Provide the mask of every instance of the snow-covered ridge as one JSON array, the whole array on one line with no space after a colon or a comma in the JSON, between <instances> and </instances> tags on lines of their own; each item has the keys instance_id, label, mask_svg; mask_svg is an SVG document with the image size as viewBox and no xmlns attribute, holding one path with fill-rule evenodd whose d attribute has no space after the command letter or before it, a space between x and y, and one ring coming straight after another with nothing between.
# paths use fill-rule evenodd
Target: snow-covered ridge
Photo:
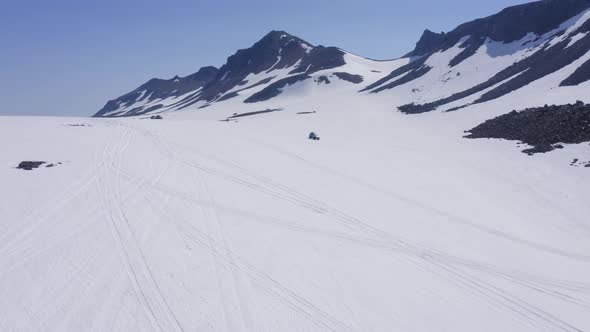
<instances>
[{"instance_id":1,"label":"snow-covered ridge","mask_svg":"<svg viewBox=\"0 0 590 332\"><path fill-rule=\"evenodd\" d=\"M255 92L254 88L272 83L293 76L301 74L310 74L327 69L336 68L345 64L344 59L345 52L333 47L314 46L299 38L282 31L272 31L249 48L239 50L233 55L228 58L226 64L219 68L210 67L204 74L202 68L199 72L184 78L175 77L169 80L154 79L132 92L110 102L99 112L94 116L129 116L140 115L152 112L160 112L190 108L195 109L207 107L214 103L218 103L242 95ZM188 86L187 82L193 84Z\"/></svg>"},{"instance_id":2,"label":"snow-covered ridge","mask_svg":"<svg viewBox=\"0 0 590 332\"><path fill-rule=\"evenodd\" d=\"M250 111L248 104L257 104L260 109L272 107L288 108L293 98L283 98L290 89L300 85L305 86L304 93L297 94L303 98L318 97L328 91L354 95L358 99L378 98L407 113L418 113L436 110L454 110L508 96L540 80L543 91L552 90L552 95L564 90L563 103L572 102L568 87L582 87L590 78L590 63L584 62L572 71L571 64L580 62L590 50L590 0L546 0L508 8L495 15L463 24L451 32L437 34L427 30L417 44L416 49L403 58L389 61L378 61L351 54L337 47L314 46L302 39L281 31L272 31L249 48L239 50L219 69L211 67L184 78L175 77L169 80L154 79L132 92L107 103L95 116L128 116L184 110L212 109L229 102L240 111ZM559 82L550 82L545 78L565 70L571 73Z\"/></svg>"}]
</instances>

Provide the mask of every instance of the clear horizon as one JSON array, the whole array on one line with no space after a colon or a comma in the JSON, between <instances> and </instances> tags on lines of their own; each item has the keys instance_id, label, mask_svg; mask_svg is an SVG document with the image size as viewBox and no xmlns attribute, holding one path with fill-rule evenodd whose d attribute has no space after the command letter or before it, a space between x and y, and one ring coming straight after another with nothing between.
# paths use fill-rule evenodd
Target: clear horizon
<instances>
[{"instance_id":1,"label":"clear horizon","mask_svg":"<svg viewBox=\"0 0 590 332\"><path fill-rule=\"evenodd\" d=\"M35 115L90 116L101 108L106 102L132 90L153 77L166 78L191 74L201 67L211 65L218 67L238 49L247 48L271 30L284 30L315 45L337 46L350 52L372 59L390 59L399 57L411 50L424 30L449 31L462 23L493 14L506 7L531 1L495 0L476 4L466 0L426 0L417 2L374 0L362 1L318 2L303 0L296 3L277 3L266 0L243 2L224 0L215 2L179 0L165 3L154 1L127 1L123 4L113 0L108 0L86 4L71 0L57 0L50 2L34 1L6 3L0 15L0 35L5 44L0 56L0 97L2 101L1 115Z\"/></svg>"}]
</instances>

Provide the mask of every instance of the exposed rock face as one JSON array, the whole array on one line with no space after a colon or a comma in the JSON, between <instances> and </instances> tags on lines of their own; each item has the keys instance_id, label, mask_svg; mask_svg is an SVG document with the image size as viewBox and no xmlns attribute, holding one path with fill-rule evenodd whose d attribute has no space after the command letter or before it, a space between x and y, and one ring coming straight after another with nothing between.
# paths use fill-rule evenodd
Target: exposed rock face
<instances>
[{"instance_id":1,"label":"exposed rock face","mask_svg":"<svg viewBox=\"0 0 590 332\"><path fill-rule=\"evenodd\" d=\"M203 67L198 72L182 78L177 76L169 80L153 78L135 90L107 103L99 112L94 115L96 117L108 116L109 113L117 110L126 105L132 105L136 103L166 98L176 96L180 96L203 87L214 79L219 71L216 67ZM132 116L142 114L161 108L156 105L150 109L139 107L134 111L128 113L127 116Z\"/></svg>"},{"instance_id":2,"label":"exposed rock face","mask_svg":"<svg viewBox=\"0 0 590 332\"><path fill-rule=\"evenodd\" d=\"M587 61L579 67L577 68L575 72L559 84L561 85L559 86L575 86L587 81L590 80L590 60L588 61Z\"/></svg>"},{"instance_id":3,"label":"exposed rock face","mask_svg":"<svg viewBox=\"0 0 590 332\"><path fill-rule=\"evenodd\" d=\"M444 45L446 38L445 32L435 33L427 29L426 29L417 43L415 49L411 52L406 55L406 57L417 56L422 56L433 52L440 49Z\"/></svg>"},{"instance_id":4,"label":"exposed rock face","mask_svg":"<svg viewBox=\"0 0 590 332\"><path fill-rule=\"evenodd\" d=\"M361 90L360 92L372 90L373 93L377 93L386 90L394 88L412 81L423 76L429 72L432 68L424 64L428 57L422 57L422 58L411 62L395 70L383 78Z\"/></svg>"},{"instance_id":5,"label":"exposed rock face","mask_svg":"<svg viewBox=\"0 0 590 332\"><path fill-rule=\"evenodd\" d=\"M238 77L251 73L255 74L273 69L281 69L289 67L293 65L299 60L306 55L306 48L312 48L312 45L301 39L291 35L283 31L272 31L265 36L251 47L246 49L239 50L233 55L228 58L226 63L219 71L218 78L225 76Z\"/></svg>"},{"instance_id":6,"label":"exposed rock face","mask_svg":"<svg viewBox=\"0 0 590 332\"><path fill-rule=\"evenodd\" d=\"M590 7L590 0L545 0L509 7L496 14L462 24L450 32L437 34L426 30L413 51L407 55L412 56L419 56L450 48L459 42L463 37L472 36L462 46L469 53L478 47L485 38L506 43L519 40L529 33L540 35L548 32L556 28L562 23ZM460 57L466 57L465 53Z\"/></svg>"},{"instance_id":7,"label":"exposed rock face","mask_svg":"<svg viewBox=\"0 0 590 332\"><path fill-rule=\"evenodd\" d=\"M438 34L426 30L413 51L407 55L414 57L409 64L398 69L363 90L376 93L395 88L415 81L430 72L429 59L439 52L446 52L452 47L458 45L460 51L449 60L448 65L452 69L469 59L480 50L485 43L505 44L523 40L522 44L515 44L504 50L508 56L513 52L523 52L523 57L515 57L515 62L492 75L485 81L473 85L461 91L453 90L446 96L422 104L410 103L397 108L402 112L409 114L421 113L436 110L458 110L470 105L482 103L499 98L560 70L580 59L590 51L590 20L578 26L565 24L568 20L576 17L590 8L590 0L544 0L506 8L497 14L460 25L451 32ZM590 80L590 61L586 61L572 74L560 83L560 86L574 86ZM478 96L458 106L451 107L447 105L474 95ZM481 66L487 65L482 61ZM487 56L494 57L493 53ZM467 71L466 75L473 74Z\"/></svg>"},{"instance_id":8,"label":"exposed rock face","mask_svg":"<svg viewBox=\"0 0 590 332\"><path fill-rule=\"evenodd\" d=\"M228 58L226 64L221 67L214 80L205 86L198 99L188 105L200 100L211 102L224 93L241 84L249 74L258 74L264 71L269 72L290 67L294 65L308 54L308 52L314 46L299 38L291 35L283 31L273 31L254 44L251 48L239 50L233 55Z\"/></svg>"},{"instance_id":9,"label":"exposed rock face","mask_svg":"<svg viewBox=\"0 0 590 332\"><path fill-rule=\"evenodd\" d=\"M327 69L336 68L345 64L344 57L344 52L338 48L332 47L317 46L304 58L299 66L291 72L291 74L302 73L311 74L321 70Z\"/></svg>"},{"instance_id":10,"label":"exposed rock face","mask_svg":"<svg viewBox=\"0 0 590 332\"><path fill-rule=\"evenodd\" d=\"M240 91L246 90L236 88L247 83L246 78L251 74L269 73L273 71L288 68L294 68L288 73L307 75L321 70L335 68L345 64L343 51L334 47L314 46L299 38L282 31L271 31L251 47L239 50L227 59L227 61L221 68L209 67L202 68L196 73L183 78L177 77L168 80L158 79L152 79L135 90L107 103L104 108L94 115L95 117L114 116L134 116L160 109L165 106L160 104L148 106L140 105L143 103L173 97L184 96L179 101L167 106L182 109L200 102L212 103L229 99L236 97ZM251 96L247 102L253 102L266 99L259 97L263 95L272 98L268 91L275 91L274 96L278 95L275 88L285 83L278 81L276 85L267 87L267 91L255 97ZM257 84L266 84L273 80L272 76ZM294 75L300 79L308 76ZM294 81L289 77L286 81Z\"/></svg>"},{"instance_id":11,"label":"exposed rock face","mask_svg":"<svg viewBox=\"0 0 590 332\"><path fill-rule=\"evenodd\" d=\"M306 74L300 74L298 75L290 76L269 85L260 91L254 94L248 98L243 102L247 103L253 103L268 100L274 97L279 95L285 87L310 78L310 76Z\"/></svg>"},{"instance_id":12,"label":"exposed rock face","mask_svg":"<svg viewBox=\"0 0 590 332\"><path fill-rule=\"evenodd\" d=\"M579 103L559 106L548 106L527 109L520 112L514 111L487 121L470 130L466 138L496 138L521 141L533 146L533 148L522 151L529 154L548 152L561 147L558 143L581 143L590 141L590 104Z\"/></svg>"},{"instance_id":13,"label":"exposed rock face","mask_svg":"<svg viewBox=\"0 0 590 332\"><path fill-rule=\"evenodd\" d=\"M399 111L410 114L432 111L439 107L462 99L485 90L493 88L474 101L475 104L486 102L503 96L525 86L534 81L557 71L565 67L585 55L590 49L590 20L583 24L571 34L584 36L572 45L572 38L567 38L552 45L547 43L536 53L513 64L498 73L485 82L437 101L419 105L411 104L400 106ZM560 85L576 85L590 79L590 65L586 63L570 76L563 81Z\"/></svg>"}]
</instances>

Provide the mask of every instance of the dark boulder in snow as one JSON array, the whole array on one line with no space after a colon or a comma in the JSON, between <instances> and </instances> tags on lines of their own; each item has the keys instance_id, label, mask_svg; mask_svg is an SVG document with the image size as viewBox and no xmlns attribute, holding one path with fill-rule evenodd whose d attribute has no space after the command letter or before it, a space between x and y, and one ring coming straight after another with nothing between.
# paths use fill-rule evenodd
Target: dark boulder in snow
<instances>
[{"instance_id":1,"label":"dark boulder in snow","mask_svg":"<svg viewBox=\"0 0 590 332\"><path fill-rule=\"evenodd\" d=\"M358 84L362 83L364 79L363 76L359 75L352 74L344 72L334 72L333 75L339 78L339 79L347 81L351 83Z\"/></svg>"},{"instance_id":2,"label":"dark boulder in snow","mask_svg":"<svg viewBox=\"0 0 590 332\"><path fill-rule=\"evenodd\" d=\"M324 83L325 84L330 84L331 82L327 76L321 75L323 76L319 76L316 80L315 79L316 83L320 84Z\"/></svg>"},{"instance_id":3,"label":"dark boulder in snow","mask_svg":"<svg viewBox=\"0 0 590 332\"><path fill-rule=\"evenodd\" d=\"M28 170L32 170L39 167L44 164L46 164L46 162L44 161L23 161L21 162L20 162L17 168L19 169Z\"/></svg>"},{"instance_id":4,"label":"dark boulder in snow","mask_svg":"<svg viewBox=\"0 0 590 332\"><path fill-rule=\"evenodd\" d=\"M267 109L265 110L257 111L242 113L235 113L231 116L226 119L233 119L250 116L261 114L269 113L273 112L282 111L282 109Z\"/></svg>"}]
</instances>

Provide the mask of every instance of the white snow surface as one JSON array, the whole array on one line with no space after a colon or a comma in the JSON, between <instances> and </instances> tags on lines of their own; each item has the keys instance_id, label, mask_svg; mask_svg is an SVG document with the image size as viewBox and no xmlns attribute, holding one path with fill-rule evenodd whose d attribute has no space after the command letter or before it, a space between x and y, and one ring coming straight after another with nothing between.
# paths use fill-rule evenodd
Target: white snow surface
<instances>
[{"instance_id":1,"label":"white snow surface","mask_svg":"<svg viewBox=\"0 0 590 332\"><path fill-rule=\"evenodd\" d=\"M508 98L454 112L406 116L393 111L389 102L360 94L339 95L340 88L354 85L336 80L330 85L313 86L323 93L280 96L285 110L241 118L236 122L218 122L234 112L260 109L231 100L199 111L164 113L164 120L19 117L0 117L0 331L590 331L590 169L568 166L573 158L590 161L589 144L571 145L552 153L529 156L519 152L514 141L462 139L463 131L505 111L523 96ZM40 160L64 163L55 167L24 171L13 168L22 160ZM313 129L322 141L309 141L306 135ZM304 89L313 82L302 82L287 89ZM296 112L317 110L315 114L301 115ZM67 126L81 123L91 125L83 127Z\"/></svg>"}]
</instances>

